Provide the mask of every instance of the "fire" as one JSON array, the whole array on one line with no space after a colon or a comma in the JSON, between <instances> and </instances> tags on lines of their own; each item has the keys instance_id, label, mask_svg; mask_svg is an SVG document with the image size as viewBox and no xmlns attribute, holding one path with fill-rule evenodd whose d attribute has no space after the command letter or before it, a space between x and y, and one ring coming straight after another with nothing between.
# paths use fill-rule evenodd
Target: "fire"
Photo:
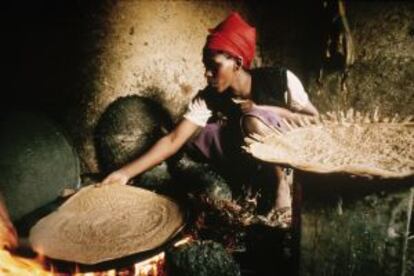
<instances>
[{"instance_id":1,"label":"fire","mask_svg":"<svg viewBox=\"0 0 414 276\"><path fill-rule=\"evenodd\" d=\"M54 273L53 267L49 270L45 269L44 264L44 260L40 257L36 259L30 259L13 255L8 251L0 248L0 276L30 276L34 275L39 276L48 276L59 275L59 273ZM121 273L114 269L101 272L84 272L86 273L79 272L79 269L71 275L80 276L114 276L119 275L132 276L165 276L164 266L165 256L165 252L160 252L159 254L140 262L136 263L131 267L132 273L128 271L124 273ZM192 238L186 237L173 244L176 246L189 242Z\"/></svg>"},{"instance_id":2,"label":"fire","mask_svg":"<svg viewBox=\"0 0 414 276\"><path fill-rule=\"evenodd\" d=\"M134 267L135 268L135 272L134 276L149 276L162 275L161 268L160 270L160 265L164 263L165 256L165 252L161 252L161 253L151 258L141 262L135 264Z\"/></svg>"},{"instance_id":3,"label":"fire","mask_svg":"<svg viewBox=\"0 0 414 276\"><path fill-rule=\"evenodd\" d=\"M49 276L54 275L50 272L46 271L40 263L35 260L14 256L8 251L0 249L0 275L21 276L31 275L44 276Z\"/></svg>"}]
</instances>

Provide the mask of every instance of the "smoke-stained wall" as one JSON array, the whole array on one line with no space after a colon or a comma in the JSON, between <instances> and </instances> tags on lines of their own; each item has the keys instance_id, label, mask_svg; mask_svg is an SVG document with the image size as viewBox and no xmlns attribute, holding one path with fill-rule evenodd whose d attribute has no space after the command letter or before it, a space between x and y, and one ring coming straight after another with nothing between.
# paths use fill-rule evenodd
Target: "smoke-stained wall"
<instances>
[{"instance_id":1,"label":"smoke-stained wall","mask_svg":"<svg viewBox=\"0 0 414 276\"><path fill-rule=\"evenodd\" d=\"M345 1L346 13L355 47L355 63L347 68L347 76L342 86L343 72L339 70L325 70L320 74L326 43L324 34L330 22L325 17L323 1L316 3L309 1L299 2L207 1L105 1L73 1L69 4L50 2L13 4L11 9L1 11L8 24L5 32L8 42L2 45L7 49L3 53L10 76L5 83L5 91L10 91L14 104L41 111L61 123L69 134L81 158L83 172L98 172L92 135L98 119L109 104L119 97L135 94L148 96L158 101L167 108L175 120L179 119L188 101L205 83L201 52L209 28L215 26L232 10L238 11L257 27L258 45L254 66L265 66L278 63L286 66L301 78L312 100L321 111L354 108L365 111L372 110L377 105L386 113L414 114L414 4L407 2L373 2ZM2 101L4 107L10 103Z\"/></svg>"},{"instance_id":2,"label":"smoke-stained wall","mask_svg":"<svg viewBox=\"0 0 414 276\"><path fill-rule=\"evenodd\" d=\"M347 14L355 48L355 61L353 65L349 66L347 75L343 86L341 86L341 74L337 72L326 73L321 84L313 82L309 88L315 96L315 99L324 110L331 109L345 109L352 108L363 111L372 111L378 107L380 113L390 115L396 113L405 116L414 114L414 4L407 2L356 2L347 3Z\"/></svg>"},{"instance_id":3,"label":"smoke-stained wall","mask_svg":"<svg viewBox=\"0 0 414 276\"><path fill-rule=\"evenodd\" d=\"M392 114L397 112L401 115L414 114L414 4L407 2L380 2L344 1L345 13L352 38L355 63L344 68L340 63L335 66L324 64L326 57L328 33L333 24L333 20L338 20L338 15L329 17L325 3L330 1L321 1L317 3L285 3L253 5L250 10L254 11L259 31L260 56L264 65L271 65L277 63L283 64L294 72L300 77L309 93L312 100L322 112L333 110L346 110L350 108L366 112L372 112L377 106L383 114Z\"/></svg>"},{"instance_id":4,"label":"smoke-stained wall","mask_svg":"<svg viewBox=\"0 0 414 276\"><path fill-rule=\"evenodd\" d=\"M183 113L187 103L196 92L205 86L204 70L201 60L201 53L209 28L213 27L226 17L231 10L236 10L244 14L242 2L211 1L118 1L111 6L111 10L105 19L105 38L100 41L101 52L97 55L98 71L95 79L89 80L94 82L94 87L83 95L83 127L89 135L83 135L80 144L80 151L87 163L89 169L96 170L93 156L94 146L90 137L98 119L107 106L118 97L134 94L147 96L159 102L171 113L172 117L176 119Z\"/></svg>"}]
</instances>

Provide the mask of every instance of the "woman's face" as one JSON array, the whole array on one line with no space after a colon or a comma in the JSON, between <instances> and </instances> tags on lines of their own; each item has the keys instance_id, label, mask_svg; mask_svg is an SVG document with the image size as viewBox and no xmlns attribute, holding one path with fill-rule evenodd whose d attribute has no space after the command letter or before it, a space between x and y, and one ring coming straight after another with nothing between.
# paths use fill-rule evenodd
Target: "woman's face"
<instances>
[{"instance_id":1,"label":"woman's face","mask_svg":"<svg viewBox=\"0 0 414 276\"><path fill-rule=\"evenodd\" d=\"M207 80L208 85L214 89L219 93L223 92L232 84L235 74L235 66L236 64L234 59L230 57L223 53L217 53L215 54L204 55L203 61L205 68L205 76Z\"/></svg>"}]
</instances>

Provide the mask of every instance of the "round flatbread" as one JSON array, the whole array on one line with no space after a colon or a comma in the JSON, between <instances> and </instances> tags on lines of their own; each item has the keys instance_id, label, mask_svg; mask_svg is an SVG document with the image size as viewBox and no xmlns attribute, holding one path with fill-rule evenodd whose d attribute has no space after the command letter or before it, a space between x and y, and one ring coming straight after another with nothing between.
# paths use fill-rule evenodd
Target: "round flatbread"
<instances>
[{"instance_id":1,"label":"round flatbread","mask_svg":"<svg viewBox=\"0 0 414 276\"><path fill-rule=\"evenodd\" d=\"M35 251L51 258L86 264L94 264L153 249L161 245L174 235L183 226L184 220L183 215L178 205L168 198L140 188L124 185L108 185L100 187L89 186L82 189L61 206L58 210L43 218L31 229L29 239L32 246Z\"/></svg>"}]
</instances>

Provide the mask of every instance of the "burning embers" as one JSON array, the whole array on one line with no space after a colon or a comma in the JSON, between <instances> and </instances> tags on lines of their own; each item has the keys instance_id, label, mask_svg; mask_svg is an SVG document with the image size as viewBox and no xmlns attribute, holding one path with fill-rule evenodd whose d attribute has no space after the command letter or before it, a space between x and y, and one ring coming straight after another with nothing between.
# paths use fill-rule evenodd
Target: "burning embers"
<instances>
[{"instance_id":1,"label":"burning embers","mask_svg":"<svg viewBox=\"0 0 414 276\"><path fill-rule=\"evenodd\" d=\"M184 219L177 204L167 198L145 190L129 186L116 186L110 185L102 187L89 186L76 193L55 211L37 222L35 226L31 228L29 237L30 248L40 255L36 258L26 258L14 255L5 250L1 250L0 261L0 275L133 275L165 275L165 253L161 250L172 246L176 236L181 230L184 225ZM185 243L187 238L178 242L178 244ZM34 254L31 250L25 253ZM39 256L48 256L45 259Z\"/></svg>"},{"instance_id":2,"label":"burning embers","mask_svg":"<svg viewBox=\"0 0 414 276\"><path fill-rule=\"evenodd\" d=\"M17 276L35 275L40 276L65 275L90 276L139 276L166 276L165 265L165 251L159 252L143 260L123 268L101 269L91 270L77 264L65 264L63 270L61 264L41 256L34 258L27 258L14 255L5 249L0 250L0 275ZM174 247L176 247L189 242L192 238L186 237L174 243Z\"/></svg>"},{"instance_id":3,"label":"burning embers","mask_svg":"<svg viewBox=\"0 0 414 276\"><path fill-rule=\"evenodd\" d=\"M164 267L165 253L162 252L141 262L138 262L127 268L117 269L112 269L104 271L99 271L83 272L77 264L72 271L60 271L49 261L42 263L41 258L36 259L32 259L15 256L5 250L0 250L0 274L13 276L20 275L31 275L46 276L59 275L96 276L126 275L143 276L161 276L165 275Z\"/></svg>"},{"instance_id":4,"label":"burning embers","mask_svg":"<svg viewBox=\"0 0 414 276\"><path fill-rule=\"evenodd\" d=\"M29 259L12 255L9 251L2 249L0 252L0 271L1 275L32 275L47 276L54 274L45 270L43 266L39 260Z\"/></svg>"},{"instance_id":5,"label":"burning embers","mask_svg":"<svg viewBox=\"0 0 414 276\"><path fill-rule=\"evenodd\" d=\"M178 205L168 198L141 188L123 185L108 185L100 187L88 186L83 188L52 213L38 221L30 230L29 240L32 247L35 251L57 260L93 265L122 258L156 249L170 240L181 230L184 224L183 213Z\"/></svg>"}]
</instances>

